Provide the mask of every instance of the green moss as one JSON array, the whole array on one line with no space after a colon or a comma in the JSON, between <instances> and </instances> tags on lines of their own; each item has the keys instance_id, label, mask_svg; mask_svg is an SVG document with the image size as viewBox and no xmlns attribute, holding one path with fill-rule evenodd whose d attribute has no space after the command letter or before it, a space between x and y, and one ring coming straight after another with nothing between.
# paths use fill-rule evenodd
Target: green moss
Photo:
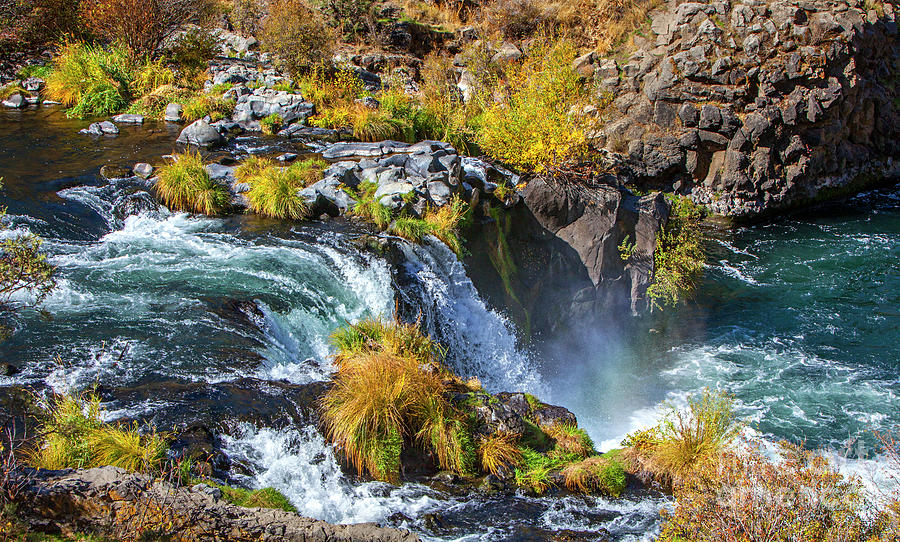
<instances>
[{"instance_id":1,"label":"green moss","mask_svg":"<svg viewBox=\"0 0 900 542\"><path fill-rule=\"evenodd\" d=\"M278 509L290 512L297 512L297 510L283 494L274 488L269 487L253 490L244 489L220 484L206 480L197 481L217 488L221 490L223 499L228 502L237 506L248 508L261 508Z\"/></svg>"}]
</instances>

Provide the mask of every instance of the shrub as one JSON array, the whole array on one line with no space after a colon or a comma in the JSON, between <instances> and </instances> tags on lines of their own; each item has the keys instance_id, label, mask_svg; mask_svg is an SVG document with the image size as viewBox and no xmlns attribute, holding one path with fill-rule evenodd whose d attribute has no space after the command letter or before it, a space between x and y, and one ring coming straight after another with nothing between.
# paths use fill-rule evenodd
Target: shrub
<instances>
[{"instance_id":1,"label":"shrub","mask_svg":"<svg viewBox=\"0 0 900 542\"><path fill-rule=\"evenodd\" d=\"M588 151L586 132L590 120L582 112L590 102L590 94L571 67L576 51L572 43L564 40L553 41L548 38L539 38L527 53L521 65L511 67L499 93L507 98L502 102L491 101L476 121L476 139L480 147L491 156L516 167L539 172L547 168L576 158Z\"/></svg>"},{"instance_id":2,"label":"shrub","mask_svg":"<svg viewBox=\"0 0 900 542\"><path fill-rule=\"evenodd\" d=\"M219 42L215 36L200 28L194 28L181 34L168 49L167 56L189 79L192 74L207 71L207 61L215 57L219 51Z\"/></svg>"},{"instance_id":3,"label":"shrub","mask_svg":"<svg viewBox=\"0 0 900 542\"><path fill-rule=\"evenodd\" d=\"M331 339L339 349L335 358L338 368L333 385L321 401L323 421L329 438L360 473L369 473L379 479L393 481L399 477L401 451L415 441L434 454L440 467L464 475L473 473L476 453L470 429L464 419L444 397L446 370L434 359L435 347L431 339L421 333L414 324L389 323L379 320L366 320L358 324L339 329Z\"/></svg>"},{"instance_id":4,"label":"shrub","mask_svg":"<svg viewBox=\"0 0 900 542\"><path fill-rule=\"evenodd\" d=\"M217 8L215 0L154 0L150 2L143 0L84 0L82 7L82 16L93 33L109 42L122 43L136 57L156 54L163 42L186 24L200 24L206 22L215 12Z\"/></svg>"},{"instance_id":5,"label":"shrub","mask_svg":"<svg viewBox=\"0 0 900 542\"><path fill-rule=\"evenodd\" d=\"M495 433L481 439L479 443L478 452L481 459L481 466L484 471L496 475L500 475L505 468L515 468L522 461L522 454L517 446L513 435L504 433Z\"/></svg>"},{"instance_id":6,"label":"shrub","mask_svg":"<svg viewBox=\"0 0 900 542\"><path fill-rule=\"evenodd\" d=\"M90 39L80 14L81 1L77 0L7 0L0 3L0 51L22 51L34 46L49 45L65 37L77 39Z\"/></svg>"},{"instance_id":7,"label":"shrub","mask_svg":"<svg viewBox=\"0 0 900 542\"><path fill-rule=\"evenodd\" d=\"M261 131L265 134L272 135L278 132L282 129L284 122L280 114L274 113L260 120Z\"/></svg>"},{"instance_id":8,"label":"shrub","mask_svg":"<svg viewBox=\"0 0 900 542\"><path fill-rule=\"evenodd\" d=\"M722 392L715 392L705 389L702 394L688 397L688 410L682 411L671 407L658 426L630 435L623 444L631 447L630 456L638 465L640 469L663 483L677 483L689 476L699 467L725 450L739 433L741 428L735 416L733 398Z\"/></svg>"},{"instance_id":9,"label":"shrub","mask_svg":"<svg viewBox=\"0 0 900 542\"><path fill-rule=\"evenodd\" d=\"M343 35L345 40L351 41L355 39L357 35L366 30L374 31L374 18L372 12L373 0L323 0L321 7L322 11L328 16L332 25L338 28Z\"/></svg>"},{"instance_id":10,"label":"shrub","mask_svg":"<svg viewBox=\"0 0 900 542\"><path fill-rule=\"evenodd\" d=\"M262 47L276 55L282 69L286 70L295 78L330 59L334 42L332 34L325 25L319 13L301 0L273 0L269 6L269 14L262 20L259 36Z\"/></svg>"},{"instance_id":11,"label":"shrub","mask_svg":"<svg viewBox=\"0 0 900 542\"><path fill-rule=\"evenodd\" d=\"M11 237L0 241L0 305L6 305L12 296L18 292L25 292L33 296L36 303L40 303L57 285L54 277L56 268L47 261L46 255L41 252L41 239L32 235L26 235L17 237ZM0 229L6 228L0 224Z\"/></svg>"},{"instance_id":12,"label":"shrub","mask_svg":"<svg viewBox=\"0 0 900 542\"><path fill-rule=\"evenodd\" d=\"M712 462L676 486L676 505L673 512L664 514L664 522L660 540L666 542L689 540L696 542L719 541L796 540L808 542L876 540L878 536L888 535L882 540L890 540L892 536L886 529L884 512L876 512L872 503L866 498L862 483L856 478L845 478L821 456L800 447L782 443L780 459L774 462L767 459L756 449L722 453Z\"/></svg>"},{"instance_id":13,"label":"shrub","mask_svg":"<svg viewBox=\"0 0 900 542\"><path fill-rule=\"evenodd\" d=\"M546 430L547 434L556 441L556 447L563 452L567 454L571 454L580 458L587 458L595 453L593 442L584 430L571 423L557 423Z\"/></svg>"},{"instance_id":14,"label":"shrub","mask_svg":"<svg viewBox=\"0 0 900 542\"><path fill-rule=\"evenodd\" d=\"M158 171L158 180L156 184L156 191L170 209L178 211L186 211L209 215L221 214L230 205L230 193L226 187L212 179L204 167L200 154L196 152L189 152L184 154L176 154L174 162L160 167Z\"/></svg>"},{"instance_id":15,"label":"shrub","mask_svg":"<svg viewBox=\"0 0 900 542\"><path fill-rule=\"evenodd\" d=\"M705 260L700 223L703 218L703 209L686 198L674 196L670 196L670 214L668 222L658 235L654 256L653 283L647 288L647 294L654 308L661 308L666 305L673 306L683 299L692 297L702 276Z\"/></svg>"},{"instance_id":16,"label":"shrub","mask_svg":"<svg viewBox=\"0 0 900 542\"><path fill-rule=\"evenodd\" d=\"M487 4L483 12L484 25L491 30L498 31L503 38L509 40L519 40L532 35L540 28L548 25L549 15L533 0L495 0Z\"/></svg>"},{"instance_id":17,"label":"shrub","mask_svg":"<svg viewBox=\"0 0 900 542\"><path fill-rule=\"evenodd\" d=\"M165 437L153 431L142 435L137 425L115 426L103 423L99 399L95 394L60 396L50 401L45 408L45 416L40 433L42 437L41 441L29 455L29 461L34 467L47 469L84 468L112 465L134 471L157 471L162 465L167 449Z\"/></svg>"},{"instance_id":18,"label":"shrub","mask_svg":"<svg viewBox=\"0 0 900 542\"><path fill-rule=\"evenodd\" d=\"M228 17L236 31L245 36L255 36L259 34L260 21L264 19L265 13L265 7L260 0L231 0L230 8L228 11Z\"/></svg>"},{"instance_id":19,"label":"shrub","mask_svg":"<svg viewBox=\"0 0 900 542\"><path fill-rule=\"evenodd\" d=\"M611 497L619 497L625 489L626 479L624 468L618 462L608 460L598 456L593 456L581 461L569 464L562 471L566 487L572 491L577 491L585 493L598 492Z\"/></svg>"},{"instance_id":20,"label":"shrub","mask_svg":"<svg viewBox=\"0 0 900 542\"><path fill-rule=\"evenodd\" d=\"M160 60L148 63L136 72L133 83L135 93L142 96L153 92L161 87L174 84L175 82L175 74Z\"/></svg>"},{"instance_id":21,"label":"shrub","mask_svg":"<svg viewBox=\"0 0 900 542\"><path fill-rule=\"evenodd\" d=\"M52 70L47 80L46 96L71 108L67 114L75 117L105 116L115 113L125 108L132 98L131 86L133 82L135 67L126 51L118 47L103 48L82 43L69 42L64 45L54 60Z\"/></svg>"}]
</instances>

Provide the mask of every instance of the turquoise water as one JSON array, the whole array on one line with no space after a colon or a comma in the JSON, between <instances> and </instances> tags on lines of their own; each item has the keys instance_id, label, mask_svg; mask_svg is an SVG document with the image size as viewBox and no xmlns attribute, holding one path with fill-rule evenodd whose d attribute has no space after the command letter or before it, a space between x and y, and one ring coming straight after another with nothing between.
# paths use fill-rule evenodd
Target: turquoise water
<instances>
[{"instance_id":1,"label":"turquoise water","mask_svg":"<svg viewBox=\"0 0 900 542\"><path fill-rule=\"evenodd\" d=\"M879 467L871 433L900 423L900 198L896 190L870 194L816 214L715 234L702 294L688 306L636 324L626 314L586 323L546 345L516 345L515 330L500 307L486 307L463 267L446 248L436 244L406 249L409 290L398 292L421 306L429 330L450 348L450 360L459 372L479 377L491 390L527 389L575 411L602 450L615 447L627 432L653 424L665 402L678 403L707 386L734 393L741 413L766 440L789 439L832 449L851 459L840 464L856 472ZM327 334L344 322L392 311L397 288L387 263L354 247L354 231L317 224L287 224L250 218L208 219L161 211L118 220L111 211L115 198L141 187L101 181L96 174L101 164L153 160L172 150L172 135L161 129L146 138L139 128L126 128L119 139L73 139L77 124L50 113L0 113L0 139L7 189L0 197L10 207L12 232L30 231L45 236L52 262L59 267L60 287L45 303L46 314L26 310L14 318L15 335L0 346L2 357L23 368L15 378L0 377L0 387L24 384L64 391L100 383L110 388L136 387L161 382L222 383L250 376L263 383L305 383L329 377ZM336 522L378 521L411 528L432 538L475 540L546 540L553 530L574 529L590 539L605 529L616 540L652 538L664 499L644 497L615 500L576 497L537 499L516 495L460 497L418 485L399 487L360 482L344 474L316 428L234 421L221 436L223 449L244 468L233 476L251 486L272 485L284 491L304 514ZM138 404L120 400L108 405L114 416L177 418L187 399L151 395ZM253 303L259 311L250 317L234 312L234 302ZM427 526L421 517L427 513L441 514L444 527Z\"/></svg>"}]
</instances>

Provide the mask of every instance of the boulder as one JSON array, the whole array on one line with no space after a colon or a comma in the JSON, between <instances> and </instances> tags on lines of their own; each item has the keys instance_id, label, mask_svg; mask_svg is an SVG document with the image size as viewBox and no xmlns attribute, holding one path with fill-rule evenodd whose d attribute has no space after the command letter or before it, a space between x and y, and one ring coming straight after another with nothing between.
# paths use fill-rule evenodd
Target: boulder
<instances>
[{"instance_id":1,"label":"boulder","mask_svg":"<svg viewBox=\"0 0 900 542\"><path fill-rule=\"evenodd\" d=\"M123 220L129 216L158 211L159 207L155 199L147 192L141 191L136 193L121 196L114 201L113 206L113 214L118 220Z\"/></svg>"},{"instance_id":2,"label":"boulder","mask_svg":"<svg viewBox=\"0 0 900 542\"><path fill-rule=\"evenodd\" d=\"M149 179L152 174L154 170L153 166L147 163L136 163L132 169L135 175L136 175L142 179Z\"/></svg>"},{"instance_id":3,"label":"boulder","mask_svg":"<svg viewBox=\"0 0 900 542\"><path fill-rule=\"evenodd\" d=\"M191 124L183 129L177 140L178 143L200 146L201 147L213 147L219 145L224 142L223 136L204 119L200 119Z\"/></svg>"},{"instance_id":4,"label":"boulder","mask_svg":"<svg viewBox=\"0 0 900 542\"><path fill-rule=\"evenodd\" d=\"M164 116L164 120L168 122L181 122L182 118L183 106L177 103L171 103L166 106Z\"/></svg>"},{"instance_id":5,"label":"boulder","mask_svg":"<svg viewBox=\"0 0 900 542\"><path fill-rule=\"evenodd\" d=\"M500 64L501 63L510 63L515 62L522 58L523 54L521 50L513 44L507 42L502 44L496 53L492 57L492 62Z\"/></svg>"},{"instance_id":6,"label":"boulder","mask_svg":"<svg viewBox=\"0 0 900 542\"><path fill-rule=\"evenodd\" d=\"M22 108L26 106L27 102L24 96L20 93L14 93L1 103L3 106L9 108Z\"/></svg>"},{"instance_id":7,"label":"boulder","mask_svg":"<svg viewBox=\"0 0 900 542\"><path fill-rule=\"evenodd\" d=\"M133 114L121 114L113 117L113 122L124 124L143 124L145 118L141 115Z\"/></svg>"},{"instance_id":8,"label":"boulder","mask_svg":"<svg viewBox=\"0 0 900 542\"><path fill-rule=\"evenodd\" d=\"M167 537L175 534L181 539L199 541L288 541L329 542L333 541L412 542L420 539L407 531L379 527L375 524L335 525L276 509L242 508L222 500L221 494L202 487L176 487L160 478L129 472L117 467L103 467L87 470L28 470L21 492L24 497L17 511L19 518L36 528L51 532L89 532L103 536L114 536L121 532L152 532ZM156 510L155 514L147 515L133 512L137 510Z\"/></svg>"}]
</instances>

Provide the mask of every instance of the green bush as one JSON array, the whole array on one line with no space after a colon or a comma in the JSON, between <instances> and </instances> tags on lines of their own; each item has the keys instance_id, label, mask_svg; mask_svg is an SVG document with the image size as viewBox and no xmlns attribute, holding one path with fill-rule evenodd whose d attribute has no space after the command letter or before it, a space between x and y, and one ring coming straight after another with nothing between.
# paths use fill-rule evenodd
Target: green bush
<instances>
[{"instance_id":1,"label":"green bush","mask_svg":"<svg viewBox=\"0 0 900 542\"><path fill-rule=\"evenodd\" d=\"M626 475L623 466L617 461L597 456L593 456L580 461L569 464L562 471L566 486L570 491L577 491L585 493L598 492L611 497L620 497L626 486Z\"/></svg>"},{"instance_id":2,"label":"green bush","mask_svg":"<svg viewBox=\"0 0 900 542\"><path fill-rule=\"evenodd\" d=\"M195 28L180 35L174 44L170 46L167 52L167 57L189 78L199 72L205 72L207 68L207 62L219 53L219 42L213 35L203 29Z\"/></svg>"},{"instance_id":3,"label":"green bush","mask_svg":"<svg viewBox=\"0 0 900 542\"><path fill-rule=\"evenodd\" d=\"M212 179L204 167L201 156L195 152L190 152L183 154L176 154L174 162L160 167L158 171L158 179L155 188L158 194L169 208L176 211L184 211L210 215L221 214L230 204L230 193L226 187Z\"/></svg>"},{"instance_id":4,"label":"green bush","mask_svg":"<svg viewBox=\"0 0 900 542\"><path fill-rule=\"evenodd\" d=\"M668 196L670 204L670 214L669 219L662 231L658 234L654 257L653 283L647 288L647 294L655 308L661 308L667 305L674 306L681 300L692 297L702 276L705 262L705 255L702 244L703 240L700 225L704 215L703 209L684 197Z\"/></svg>"},{"instance_id":5,"label":"green bush","mask_svg":"<svg viewBox=\"0 0 900 542\"><path fill-rule=\"evenodd\" d=\"M114 46L107 48L79 43L65 43L53 62L52 71L48 74L46 92L47 96L70 108L67 115L80 118L111 115L124 109L132 99L132 85L134 81L136 68L126 49Z\"/></svg>"},{"instance_id":6,"label":"green bush","mask_svg":"<svg viewBox=\"0 0 900 542\"><path fill-rule=\"evenodd\" d=\"M481 100L489 100L482 114L474 120L476 141L485 152L495 158L518 168L540 172L549 167L575 159L588 151L586 131L589 120L582 112L591 102L589 89L584 86L579 75L570 67L577 51L572 44L564 40L554 41L544 38L536 40L522 62L509 68L506 82ZM507 98L499 102L492 100L498 91Z\"/></svg>"}]
</instances>

